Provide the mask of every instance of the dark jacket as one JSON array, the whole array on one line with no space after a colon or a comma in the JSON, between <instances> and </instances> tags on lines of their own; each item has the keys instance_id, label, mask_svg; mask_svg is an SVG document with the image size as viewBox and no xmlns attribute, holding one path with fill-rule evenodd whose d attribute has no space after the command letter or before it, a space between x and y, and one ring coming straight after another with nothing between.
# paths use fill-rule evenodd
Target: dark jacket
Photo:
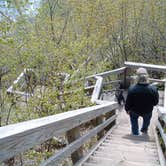
<instances>
[{"instance_id":1,"label":"dark jacket","mask_svg":"<svg viewBox=\"0 0 166 166\"><path fill-rule=\"evenodd\" d=\"M159 96L158 92L155 86L154 86L147 84L139 84L139 83L135 85L130 87L128 91L128 94L126 99L125 108L126 111L132 111L140 115L143 115L147 113L152 112L154 106L158 104Z\"/></svg>"}]
</instances>

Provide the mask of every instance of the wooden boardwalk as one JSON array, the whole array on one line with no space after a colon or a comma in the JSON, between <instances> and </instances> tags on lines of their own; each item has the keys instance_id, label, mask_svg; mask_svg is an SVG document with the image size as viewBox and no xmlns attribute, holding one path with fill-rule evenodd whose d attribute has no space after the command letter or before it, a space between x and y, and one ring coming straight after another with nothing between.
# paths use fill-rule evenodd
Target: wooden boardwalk
<instances>
[{"instance_id":1,"label":"wooden boardwalk","mask_svg":"<svg viewBox=\"0 0 166 166\"><path fill-rule=\"evenodd\" d=\"M156 113L154 112L152 121L148 135L144 135L134 136L130 134L130 124L128 115L126 114L124 110L123 110L119 113L117 123L117 126L113 130L108 133L104 140L99 143L93 150L87 158L80 164L78 165L89 166L158 166L160 165L158 155L157 147L153 130L155 121ZM141 119L140 117L139 121L140 127L141 125Z\"/></svg>"},{"instance_id":2,"label":"wooden boardwalk","mask_svg":"<svg viewBox=\"0 0 166 166\"><path fill-rule=\"evenodd\" d=\"M12 161L14 157L34 147L43 143L48 140L53 139L62 135L66 135L66 139L68 143L65 147L59 150L47 159L41 161L40 166L58 166L63 165L63 163L67 158L71 158L71 162L67 163L67 165L83 166L160 166L166 166L166 161L164 156L165 152L161 152L158 140L160 138L163 143L162 147L166 147L166 134L165 130L166 122L166 78L161 78L157 79L149 78L150 82L156 85L160 83L164 86L164 90L160 96L160 101L158 111L160 116L157 115L157 111L153 110L153 117L148 135L143 135L135 136L131 135L129 117L123 109L119 109L119 105L114 99L114 93L117 89L118 86L121 81L127 83L128 78L132 78L130 71L133 68L144 67L150 70L166 73L166 66L147 64L129 62L125 62L125 66L120 68L86 77L87 85L85 89L89 90L87 94L91 95L91 102L96 104L95 105L83 108L45 117L0 127L0 163L6 161ZM83 145L95 137L100 141L90 150L86 156L84 156L84 152L87 147ZM88 125L83 124L90 124L94 120L93 129ZM86 126L88 131L82 134L82 128L84 131ZM158 128L159 136L157 136L157 132L153 129ZM115 124L115 120L117 125L111 126L110 123ZM134 79L131 79L131 83L133 83ZM116 116L116 110L118 110L118 114ZM141 119L139 119L139 123L141 123ZM156 119L158 119L156 125Z\"/></svg>"}]
</instances>

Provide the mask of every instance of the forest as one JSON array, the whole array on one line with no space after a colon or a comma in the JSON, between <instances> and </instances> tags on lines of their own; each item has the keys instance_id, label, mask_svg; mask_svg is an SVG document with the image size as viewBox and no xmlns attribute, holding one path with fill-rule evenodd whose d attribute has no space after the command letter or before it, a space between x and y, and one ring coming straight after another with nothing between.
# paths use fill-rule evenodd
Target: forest
<instances>
[{"instance_id":1,"label":"forest","mask_svg":"<svg viewBox=\"0 0 166 166\"><path fill-rule=\"evenodd\" d=\"M84 85L85 77L94 74L118 68L124 66L124 61L130 61L166 65L166 4L165 0L69 0L1 0L0 3L0 126L16 123L32 119L43 117L92 105L89 100L89 97L84 95ZM33 165L37 165L42 156L41 152L32 151L24 155L33 160ZM18 84L13 86L13 81L25 70L28 78L25 78L26 84L23 80ZM12 85L15 90L26 92L30 97L25 96L23 97L18 94L11 93L7 93L8 88ZM50 156L50 151L45 150L47 156ZM44 151L42 146L39 151ZM23 164L23 158L19 162ZM36 158L32 157L35 152Z\"/></svg>"}]
</instances>

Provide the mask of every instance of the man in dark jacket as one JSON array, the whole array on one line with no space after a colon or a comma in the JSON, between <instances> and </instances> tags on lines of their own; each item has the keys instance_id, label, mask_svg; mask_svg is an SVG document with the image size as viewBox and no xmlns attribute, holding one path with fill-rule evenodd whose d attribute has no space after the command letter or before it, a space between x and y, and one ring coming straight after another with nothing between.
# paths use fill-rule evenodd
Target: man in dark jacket
<instances>
[{"instance_id":1,"label":"man in dark jacket","mask_svg":"<svg viewBox=\"0 0 166 166\"><path fill-rule=\"evenodd\" d=\"M125 107L126 112L130 115L131 126L132 134L135 135L139 135L139 132L138 119L140 115L143 119L143 122L141 130L142 133L147 133L150 122L152 115L153 106L157 105L158 104L159 96L158 92L155 86L148 84L148 74L146 69L144 68L139 68L137 71L137 83L129 88L128 93L126 100Z\"/></svg>"}]
</instances>

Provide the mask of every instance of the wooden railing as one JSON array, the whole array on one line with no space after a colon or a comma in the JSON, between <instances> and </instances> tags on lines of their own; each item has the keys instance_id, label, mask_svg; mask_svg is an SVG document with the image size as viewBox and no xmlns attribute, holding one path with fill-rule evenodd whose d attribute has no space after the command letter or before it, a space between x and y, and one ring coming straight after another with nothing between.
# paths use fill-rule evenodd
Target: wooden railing
<instances>
[{"instance_id":1,"label":"wooden railing","mask_svg":"<svg viewBox=\"0 0 166 166\"><path fill-rule=\"evenodd\" d=\"M156 125L159 137L159 141L161 145L161 147L163 154L162 158L163 158L162 160L164 164L162 165L166 165L166 80L165 78L164 89L164 96L163 107L158 107L158 111L159 113L157 125L157 127Z\"/></svg>"},{"instance_id":2,"label":"wooden railing","mask_svg":"<svg viewBox=\"0 0 166 166\"><path fill-rule=\"evenodd\" d=\"M0 128L0 161L5 161L13 157L18 154L23 152L52 138L58 136L66 134L69 144L64 148L54 155L47 160L41 163L41 165L55 165L59 163L71 155L73 163L75 163L83 156L83 152L82 145L88 141L91 138L97 135L98 139L104 136L104 133L110 129L115 123L116 119L116 114L115 110L119 107L116 101L109 102L100 100L100 96L104 82L103 83L104 78L112 74L116 74L123 73L125 69L125 67L118 69L112 71L101 73L97 75L86 77L87 80L92 78L96 79L96 83L93 87L93 91L91 99L92 102L102 105L98 105L81 109L70 111L52 116L42 118L28 121L16 124L5 126ZM80 134L81 125L91 121L91 120L95 121L95 127L82 136Z\"/></svg>"},{"instance_id":3,"label":"wooden railing","mask_svg":"<svg viewBox=\"0 0 166 166\"><path fill-rule=\"evenodd\" d=\"M20 123L6 126L0 128L0 160L3 161L12 157L19 153L24 152L24 151L33 147L55 136L61 135L67 132L68 135L73 135L75 142L68 146L43 164L44 165L57 161L61 160L68 156L75 151L84 143L89 139L94 136L112 122L116 117L116 116L111 117L88 133L82 137L78 138L79 132L79 126L84 123L109 113L117 108L117 102L111 102L102 105L94 106L82 109L71 111L56 115L38 119ZM68 142L73 141L72 139Z\"/></svg>"},{"instance_id":4,"label":"wooden railing","mask_svg":"<svg viewBox=\"0 0 166 166\"><path fill-rule=\"evenodd\" d=\"M119 107L116 101L106 101L100 100L100 96L104 86L108 84L108 82L104 82L105 78L113 74L117 75L122 74L118 79L114 80L110 80L110 82L117 82L122 81L125 83L129 75L128 70L129 68L138 67L144 67L150 70L154 70L161 71L166 73L166 66L151 65L129 62L125 62L125 67L86 77L86 80L94 79L96 81L94 85L87 86L86 88L93 89L91 100L93 103L100 104L95 106L85 108L67 112L51 116L33 120L28 121L16 124L5 126L0 128L0 161L4 161L9 159L13 157L17 154L21 153L54 137L66 134L69 144L51 157L45 161L40 164L44 166L47 165L56 165L71 155L72 160L74 164L78 162L83 156L83 149L82 145L84 144L93 137L97 135L99 139L104 135L105 131L109 130L116 121L116 114L115 110ZM95 119L95 127L83 135L80 134L81 125L91 121ZM166 101L166 91L164 94L164 113L165 115ZM152 80L158 82L163 82L160 80ZM163 138L165 141L165 133Z\"/></svg>"}]
</instances>

